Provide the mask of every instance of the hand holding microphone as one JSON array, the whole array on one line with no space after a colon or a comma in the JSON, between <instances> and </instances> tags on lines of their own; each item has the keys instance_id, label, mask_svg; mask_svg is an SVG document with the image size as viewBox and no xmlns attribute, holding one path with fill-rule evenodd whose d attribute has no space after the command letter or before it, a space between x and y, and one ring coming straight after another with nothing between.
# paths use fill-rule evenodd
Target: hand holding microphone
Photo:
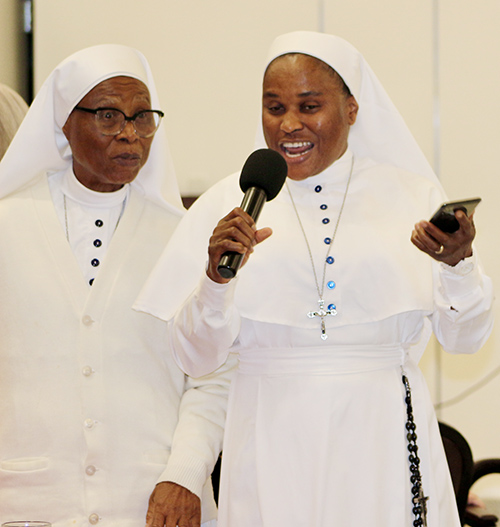
<instances>
[{"instance_id":1,"label":"hand holding microphone","mask_svg":"<svg viewBox=\"0 0 500 527\"><path fill-rule=\"evenodd\" d=\"M244 194L240 208L235 209L219 222L210 240L209 253L210 259L208 274L215 282L225 282L234 277L241 266L252 250L254 244L259 242L268 237L271 233L269 229L256 230L255 225L265 202L274 199L280 191L285 181L287 173L287 163L279 153L269 149L261 149L252 153L245 163L240 176L240 186Z\"/></svg>"}]
</instances>

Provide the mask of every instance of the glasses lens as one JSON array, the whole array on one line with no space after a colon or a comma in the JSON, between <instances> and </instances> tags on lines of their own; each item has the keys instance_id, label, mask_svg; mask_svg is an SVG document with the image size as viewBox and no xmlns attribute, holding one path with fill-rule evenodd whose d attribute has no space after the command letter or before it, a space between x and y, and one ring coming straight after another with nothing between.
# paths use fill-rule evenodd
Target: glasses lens
<instances>
[{"instance_id":1,"label":"glasses lens","mask_svg":"<svg viewBox=\"0 0 500 527\"><path fill-rule=\"evenodd\" d=\"M135 129L138 135L142 137L150 137L155 133L159 126L161 119L160 114L153 110L148 110L140 113L135 117L134 123Z\"/></svg>"},{"instance_id":2,"label":"glasses lens","mask_svg":"<svg viewBox=\"0 0 500 527\"><path fill-rule=\"evenodd\" d=\"M97 111L96 115L96 119L97 125L101 133L105 135L115 135L121 132L124 126L125 120L124 115L120 112L116 110L110 109L105 109Z\"/></svg>"}]
</instances>

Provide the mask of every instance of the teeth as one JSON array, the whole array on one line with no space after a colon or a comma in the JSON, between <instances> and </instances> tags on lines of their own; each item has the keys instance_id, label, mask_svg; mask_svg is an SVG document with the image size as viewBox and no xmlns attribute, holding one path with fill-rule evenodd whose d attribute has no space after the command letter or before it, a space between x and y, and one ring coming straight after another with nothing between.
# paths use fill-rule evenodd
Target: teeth
<instances>
[{"instance_id":1,"label":"teeth","mask_svg":"<svg viewBox=\"0 0 500 527\"><path fill-rule=\"evenodd\" d=\"M312 143L307 141L308 142L292 142L282 143L283 147L288 148L299 148L307 146L311 146Z\"/></svg>"},{"instance_id":2,"label":"teeth","mask_svg":"<svg viewBox=\"0 0 500 527\"><path fill-rule=\"evenodd\" d=\"M295 142L286 142L281 145L287 157L294 158L303 156L309 152L313 145L310 141L297 141ZM298 153L293 151L297 149L301 149Z\"/></svg>"}]
</instances>

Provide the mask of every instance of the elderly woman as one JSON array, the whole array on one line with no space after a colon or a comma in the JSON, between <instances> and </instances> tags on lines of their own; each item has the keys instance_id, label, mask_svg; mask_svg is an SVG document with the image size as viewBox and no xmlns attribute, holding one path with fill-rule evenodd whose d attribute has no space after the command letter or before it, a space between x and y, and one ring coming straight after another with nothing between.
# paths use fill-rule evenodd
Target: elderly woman
<instances>
[{"instance_id":1,"label":"elderly woman","mask_svg":"<svg viewBox=\"0 0 500 527\"><path fill-rule=\"evenodd\" d=\"M225 416L225 381L220 375L194 380L186 377L164 348L164 322L132 310L132 303L183 213L161 120L163 116L149 65L142 54L126 46L104 45L85 49L64 60L45 81L0 166L0 238L2 246L0 285L2 300L0 310L0 421L0 520L39 519L52 522L53 527L100 524L124 527L144 526L148 512L148 525L215 525L216 512L210 476L221 447L222 429Z\"/></svg>"},{"instance_id":2,"label":"elderly woman","mask_svg":"<svg viewBox=\"0 0 500 527\"><path fill-rule=\"evenodd\" d=\"M283 155L288 167L287 183L276 199L265 205L259 223L266 227L257 230L250 216L237 207L219 221L211 237L209 227L241 199L236 175L226 178L201 197L182 221L136 306L170 321L170 336L177 362L192 375L207 373L237 355L239 362L231 387L225 436L219 513L219 527L357 526L384 527L412 526L456 527L460 525L450 478L431 400L417 364L432 329L447 352L471 353L479 349L491 332L491 282L481 271L472 243L475 233L472 219L457 211L460 230L448 235L425 220L446 196L400 116L373 73L357 50L339 37L298 31L278 38L272 45L264 76L262 117L263 135L268 146ZM221 255L228 250L246 254L248 261L234 280L225 279L216 271ZM182 268L186 281L179 282L177 268ZM208 265L203 255L210 237Z\"/></svg>"},{"instance_id":3,"label":"elderly woman","mask_svg":"<svg viewBox=\"0 0 500 527\"><path fill-rule=\"evenodd\" d=\"M22 97L16 92L4 84L0 84L0 160L2 159L9 145L24 117L28 109L28 106Z\"/></svg>"}]
</instances>

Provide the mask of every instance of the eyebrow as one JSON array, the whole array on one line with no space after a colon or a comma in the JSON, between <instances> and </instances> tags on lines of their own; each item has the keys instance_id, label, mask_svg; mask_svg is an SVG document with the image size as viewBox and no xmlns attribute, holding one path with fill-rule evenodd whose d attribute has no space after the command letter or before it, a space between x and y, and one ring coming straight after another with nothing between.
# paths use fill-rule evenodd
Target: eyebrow
<instances>
[{"instance_id":1,"label":"eyebrow","mask_svg":"<svg viewBox=\"0 0 500 527\"><path fill-rule=\"evenodd\" d=\"M298 97L302 98L322 96L323 94L322 92L312 91L308 91L306 92L300 93L299 92ZM272 92L264 92L263 95L264 98L279 98L279 95Z\"/></svg>"}]
</instances>

